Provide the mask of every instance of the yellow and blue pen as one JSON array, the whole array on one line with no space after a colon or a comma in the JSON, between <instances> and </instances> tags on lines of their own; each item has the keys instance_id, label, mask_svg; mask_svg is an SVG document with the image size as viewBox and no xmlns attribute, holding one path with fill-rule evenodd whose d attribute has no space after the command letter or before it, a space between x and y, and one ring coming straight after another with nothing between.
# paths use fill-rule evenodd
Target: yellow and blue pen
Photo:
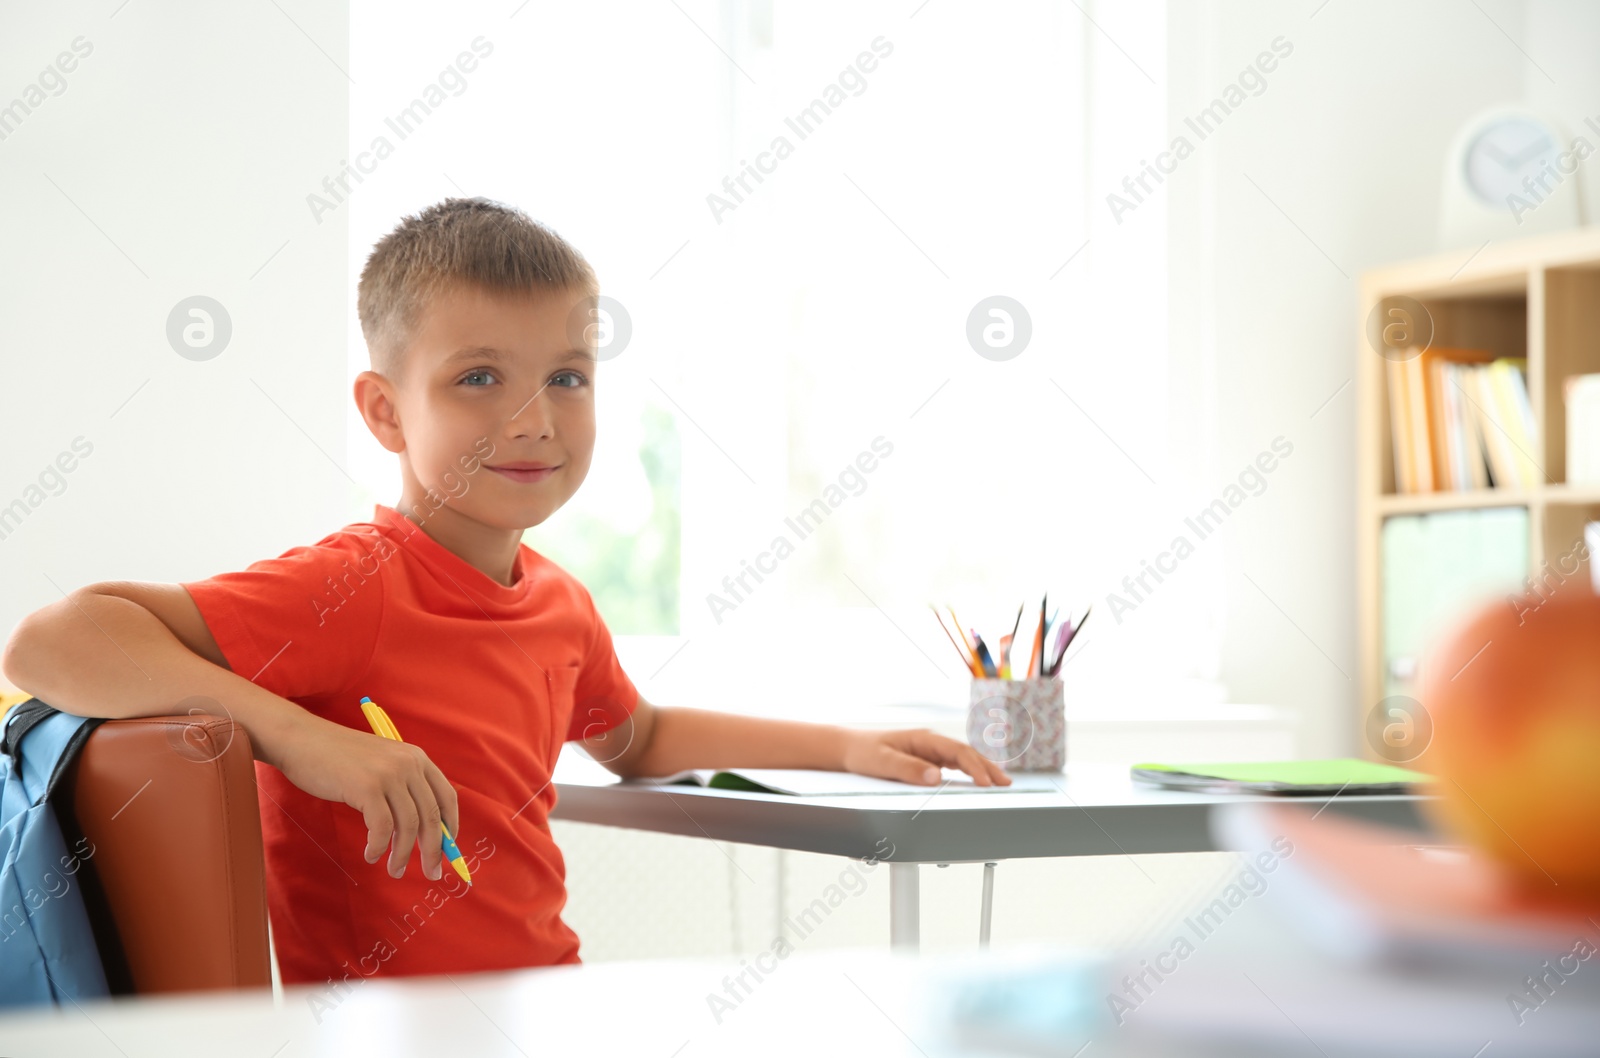
<instances>
[{"instance_id":1,"label":"yellow and blue pen","mask_svg":"<svg viewBox=\"0 0 1600 1058\"><path fill-rule=\"evenodd\" d=\"M384 710L368 697L363 696L360 703L362 710L375 734L387 739L399 742L403 741L395 726ZM472 882L465 860L447 826L441 821L443 853L463 880L471 886Z\"/></svg>"}]
</instances>

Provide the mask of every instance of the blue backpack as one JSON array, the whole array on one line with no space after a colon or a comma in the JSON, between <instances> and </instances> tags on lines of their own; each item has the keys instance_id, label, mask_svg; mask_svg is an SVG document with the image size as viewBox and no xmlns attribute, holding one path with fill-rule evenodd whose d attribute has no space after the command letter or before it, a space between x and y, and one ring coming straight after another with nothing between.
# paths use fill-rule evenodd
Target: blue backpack
<instances>
[{"instance_id":1,"label":"blue backpack","mask_svg":"<svg viewBox=\"0 0 1600 1058\"><path fill-rule=\"evenodd\" d=\"M0 1007L82 1001L110 994L77 874L93 851L91 846L69 851L49 799L98 721L62 713L33 698L10 709L3 726L4 774L0 778Z\"/></svg>"}]
</instances>

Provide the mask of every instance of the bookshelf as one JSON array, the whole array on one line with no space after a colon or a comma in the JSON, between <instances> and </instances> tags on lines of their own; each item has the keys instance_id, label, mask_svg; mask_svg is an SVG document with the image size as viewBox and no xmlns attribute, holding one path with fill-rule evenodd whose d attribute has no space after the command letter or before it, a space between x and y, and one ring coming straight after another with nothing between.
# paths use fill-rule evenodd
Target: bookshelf
<instances>
[{"instance_id":1,"label":"bookshelf","mask_svg":"<svg viewBox=\"0 0 1600 1058\"><path fill-rule=\"evenodd\" d=\"M1469 248L1376 269L1361 276L1356 383L1357 425L1357 604L1359 653L1358 724L1393 688L1385 657L1382 541L1386 522L1398 516L1520 507L1527 512L1527 578L1550 575L1558 558L1570 563L1586 522L1600 520L1600 486L1566 484L1566 427L1562 385L1569 375L1600 373L1600 227L1485 246L1475 256ZM1432 346L1489 350L1497 356L1526 357L1528 394L1535 422L1535 456L1543 478L1532 486L1407 494L1397 491L1384 358L1369 344L1367 320L1383 298L1407 296L1424 305L1433 324ZM1565 580L1588 584L1590 574L1586 560ZM1371 754L1364 738L1357 742Z\"/></svg>"}]
</instances>

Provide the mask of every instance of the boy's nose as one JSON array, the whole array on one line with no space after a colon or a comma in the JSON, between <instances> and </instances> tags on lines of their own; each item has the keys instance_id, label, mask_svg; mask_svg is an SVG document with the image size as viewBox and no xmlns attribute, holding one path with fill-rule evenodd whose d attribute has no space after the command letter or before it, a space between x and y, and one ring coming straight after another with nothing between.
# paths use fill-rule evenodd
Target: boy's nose
<instances>
[{"instance_id":1,"label":"boy's nose","mask_svg":"<svg viewBox=\"0 0 1600 1058\"><path fill-rule=\"evenodd\" d=\"M534 437L541 438L553 436L553 419L546 392L547 386L540 389L521 403L512 413L506 425L508 435L514 437Z\"/></svg>"}]
</instances>

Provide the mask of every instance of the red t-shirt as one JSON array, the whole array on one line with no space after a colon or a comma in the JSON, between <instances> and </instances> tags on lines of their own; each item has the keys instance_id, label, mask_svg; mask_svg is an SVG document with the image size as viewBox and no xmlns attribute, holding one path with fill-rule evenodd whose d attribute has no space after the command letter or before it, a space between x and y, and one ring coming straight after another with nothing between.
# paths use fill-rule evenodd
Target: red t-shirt
<instances>
[{"instance_id":1,"label":"red t-shirt","mask_svg":"<svg viewBox=\"0 0 1600 1058\"><path fill-rule=\"evenodd\" d=\"M387 855L375 865L365 862L366 828L355 809L303 793L274 768L257 763L273 935L285 984L385 975L466 972L578 962L578 937L559 917L565 901L564 862L546 821L557 796L550 777L563 741L600 733L623 721L636 706L637 692L615 657L612 640L587 591L574 577L524 545L519 548L512 585L502 585L454 554L392 508L378 505L373 522L351 524L316 543L234 572L185 584L233 672L334 722L370 732L358 702L367 695L384 708L406 742L422 747L459 793L460 832L456 835L474 882L470 889L446 862L441 882L423 878L414 850L402 880L387 874Z\"/></svg>"}]
</instances>

